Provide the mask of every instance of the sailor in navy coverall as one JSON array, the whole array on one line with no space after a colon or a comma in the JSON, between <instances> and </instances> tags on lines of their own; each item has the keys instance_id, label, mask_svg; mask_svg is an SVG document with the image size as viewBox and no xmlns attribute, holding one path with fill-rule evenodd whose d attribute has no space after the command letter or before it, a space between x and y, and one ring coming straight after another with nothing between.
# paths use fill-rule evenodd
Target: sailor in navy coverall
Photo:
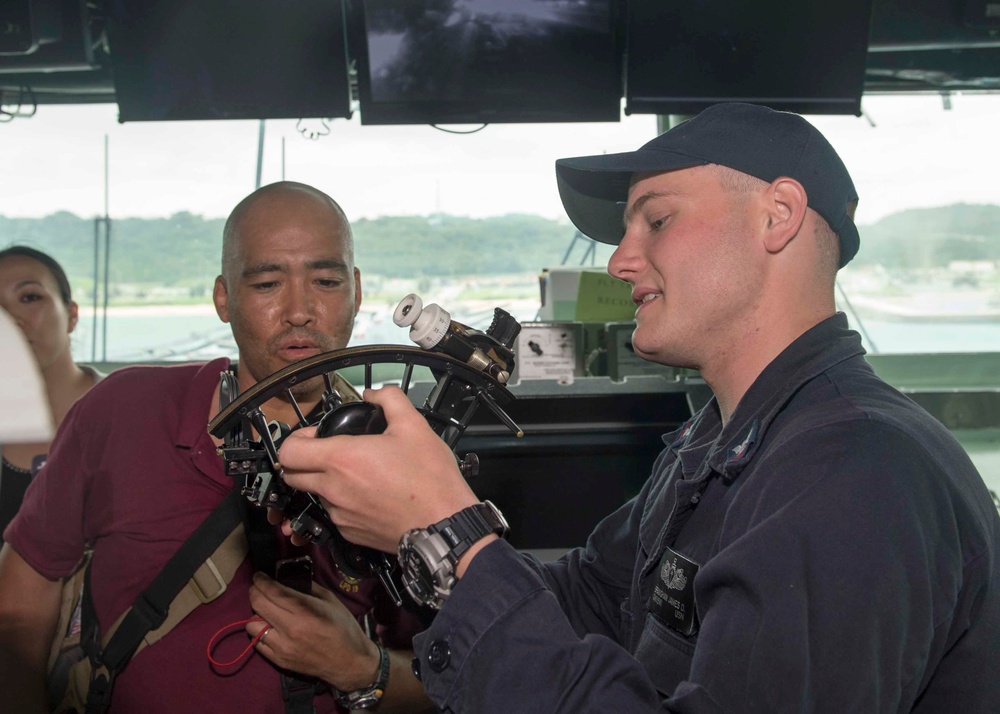
<instances>
[{"instance_id":1,"label":"sailor in navy coverall","mask_svg":"<svg viewBox=\"0 0 1000 714\"><path fill-rule=\"evenodd\" d=\"M586 235L619 245L608 271L631 284L637 309L633 345L642 357L666 364L698 368L716 396L672 435L640 495L604 519L583 547L543 565L491 534L472 542L453 567L457 579L429 630L415 638L415 667L433 701L444 711L483 712L979 712L1000 712L1000 518L981 478L957 441L930 415L877 377L864 359L860 338L834 308L834 277L860 248L853 216L858 197L847 170L821 134L801 117L750 105L714 106L633 152L557 161L561 197L571 219ZM384 435L314 440L301 433L287 440L280 455L290 484L318 492L330 502L329 512L349 539L391 551L404 533L465 512L478 500L459 475L453 457L398 389L389 388L365 394L384 409L389 426Z\"/></svg>"}]
</instances>

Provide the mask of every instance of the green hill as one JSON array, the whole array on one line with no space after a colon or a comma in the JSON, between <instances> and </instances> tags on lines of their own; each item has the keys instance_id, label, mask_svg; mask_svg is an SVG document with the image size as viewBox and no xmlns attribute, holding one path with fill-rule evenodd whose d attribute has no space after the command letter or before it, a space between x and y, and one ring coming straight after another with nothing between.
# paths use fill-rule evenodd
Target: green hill
<instances>
[{"instance_id":1,"label":"green hill","mask_svg":"<svg viewBox=\"0 0 1000 714\"><path fill-rule=\"evenodd\" d=\"M357 263L366 274L390 278L415 276L446 277L476 274L487 275L533 272L543 267L559 265L574 235L574 227L532 215L509 215L495 218L477 219L449 216L419 217L384 217L372 220L361 219L354 224ZM210 285L219 271L223 219L208 219L188 213L179 213L165 219L113 218L110 270L111 282L193 288ZM95 228L93 219L84 219L64 211L40 219L0 217L0 248L12 244L27 244L49 252L63 264L76 290L92 290ZM578 243L569 262L579 264L585 248ZM600 245L597 262L605 264L611 249Z\"/></svg>"},{"instance_id":2,"label":"green hill","mask_svg":"<svg viewBox=\"0 0 1000 714\"><path fill-rule=\"evenodd\" d=\"M527 273L560 264L576 230L566 223L530 215L512 215L483 219L442 215L429 217L385 217L354 223L357 262L366 275L390 278L433 277ZM160 219L113 218L110 275L112 284L173 287L172 295L186 294L192 299L205 299L218 270L223 219L208 219L187 212ZM946 265L953 260L1000 260L1000 206L959 204L935 208L905 210L860 228L863 246L853 265L860 266L879 264L891 269L918 269ZM0 217L0 247L17 243L29 244L51 253L65 266L76 290L86 294L93 288L95 221L62 211L39 219ZM578 241L568 263L580 264L586 246ZM598 244L596 263L606 265L611 249Z\"/></svg>"},{"instance_id":3,"label":"green hill","mask_svg":"<svg viewBox=\"0 0 1000 714\"><path fill-rule=\"evenodd\" d=\"M887 268L910 269L922 269L943 266L954 260L985 260L1000 261L1000 205L985 205L956 204L937 208L909 209L888 216L873 224L860 227L861 249L854 261L855 266L881 264Z\"/></svg>"}]
</instances>

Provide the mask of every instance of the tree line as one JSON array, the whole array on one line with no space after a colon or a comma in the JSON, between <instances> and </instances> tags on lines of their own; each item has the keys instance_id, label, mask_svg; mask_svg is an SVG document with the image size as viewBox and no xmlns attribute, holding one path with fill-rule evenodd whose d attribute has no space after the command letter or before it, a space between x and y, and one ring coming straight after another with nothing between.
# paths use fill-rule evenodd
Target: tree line
<instances>
[{"instance_id":1,"label":"tree line","mask_svg":"<svg viewBox=\"0 0 1000 714\"><path fill-rule=\"evenodd\" d=\"M483 276L531 272L560 265L576 234L570 223L529 215L509 215L484 219L441 215L380 217L355 221L356 261L365 273L390 278ZM861 227L862 247L853 266L881 265L889 269L911 270L946 266L953 260L1000 260L1000 206L958 204L944 207L906 210ZM111 282L196 288L211 284L218 273L224 220L182 212L166 218L113 218L109 274ZM95 221L64 211L41 218L13 218L0 216L0 247L12 244L28 244L52 254L63 264L74 284L90 289L94 268ZM576 242L566 264L579 265L590 240ZM595 263L605 265L611 248L599 244Z\"/></svg>"},{"instance_id":2,"label":"tree line","mask_svg":"<svg viewBox=\"0 0 1000 714\"><path fill-rule=\"evenodd\" d=\"M438 277L460 276L473 274L492 275L534 271L559 264L576 232L571 225L531 215L510 215L483 220L443 215L427 217L387 217L353 222L356 261L364 272L391 278L407 278L417 274ZM208 218L184 212L165 218L113 218L109 274L111 282L150 283L168 286L186 286L213 280L220 270L221 240L224 218ZM12 244L27 244L52 254L62 263L73 281L85 282L93 276L95 222L64 211L41 218L11 218L0 216L0 247ZM576 245L570 262L579 263L584 247Z\"/></svg>"}]
</instances>

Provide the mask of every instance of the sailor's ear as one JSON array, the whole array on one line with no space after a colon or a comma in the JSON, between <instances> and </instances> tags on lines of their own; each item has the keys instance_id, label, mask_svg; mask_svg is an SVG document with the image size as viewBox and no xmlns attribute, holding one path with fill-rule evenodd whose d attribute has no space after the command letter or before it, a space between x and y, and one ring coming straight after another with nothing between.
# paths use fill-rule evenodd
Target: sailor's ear
<instances>
[{"instance_id":1,"label":"sailor's ear","mask_svg":"<svg viewBox=\"0 0 1000 714\"><path fill-rule=\"evenodd\" d=\"M764 228L764 244L769 253L777 253L784 249L787 245L799 232L805 219L808 203L805 189L798 181L785 177L780 177L771 183L764 195L764 217L766 221Z\"/></svg>"}]
</instances>

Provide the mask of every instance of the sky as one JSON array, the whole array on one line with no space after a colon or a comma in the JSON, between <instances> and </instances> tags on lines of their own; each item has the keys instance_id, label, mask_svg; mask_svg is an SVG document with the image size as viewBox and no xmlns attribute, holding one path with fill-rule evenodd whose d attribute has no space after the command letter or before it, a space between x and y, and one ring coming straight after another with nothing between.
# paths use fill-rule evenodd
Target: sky
<instances>
[{"instance_id":1,"label":"sky","mask_svg":"<svg viewBox=\"0 0 1000 714\"><path fill-rule=\"evenodd\" d=\"M361 126L357 114L352 120L270 120L264 123L261 183L265 184L285 178L315 185L339 201L351 220L389 215L426 215L444 213L478 218L513 213L528 213L566 221L556 190L553 165L556 158L633 150L656 135L657 121L653 115L623 116L621 123L491 125L476 133L459 135L424 126ZM118 123L116 105L40 106L34 117L19 117L0 125L0 216L37 218L63 209L89 218L105 211L105 136L108 144L108 209L111 217L163 217L183 210L208 217L224 217L235 204L255 187L260 123L252 121ZM939 95L905 97L868 96L863 102L864 117L808 117L834 144L851 172L861 196L857 222L864 225L901 209L957 203L1000 203L998 122L1000 95L963 95L951 97L948 111ZM447 127L463 132L476 127Z\"/></svg>"}]
</instances>

